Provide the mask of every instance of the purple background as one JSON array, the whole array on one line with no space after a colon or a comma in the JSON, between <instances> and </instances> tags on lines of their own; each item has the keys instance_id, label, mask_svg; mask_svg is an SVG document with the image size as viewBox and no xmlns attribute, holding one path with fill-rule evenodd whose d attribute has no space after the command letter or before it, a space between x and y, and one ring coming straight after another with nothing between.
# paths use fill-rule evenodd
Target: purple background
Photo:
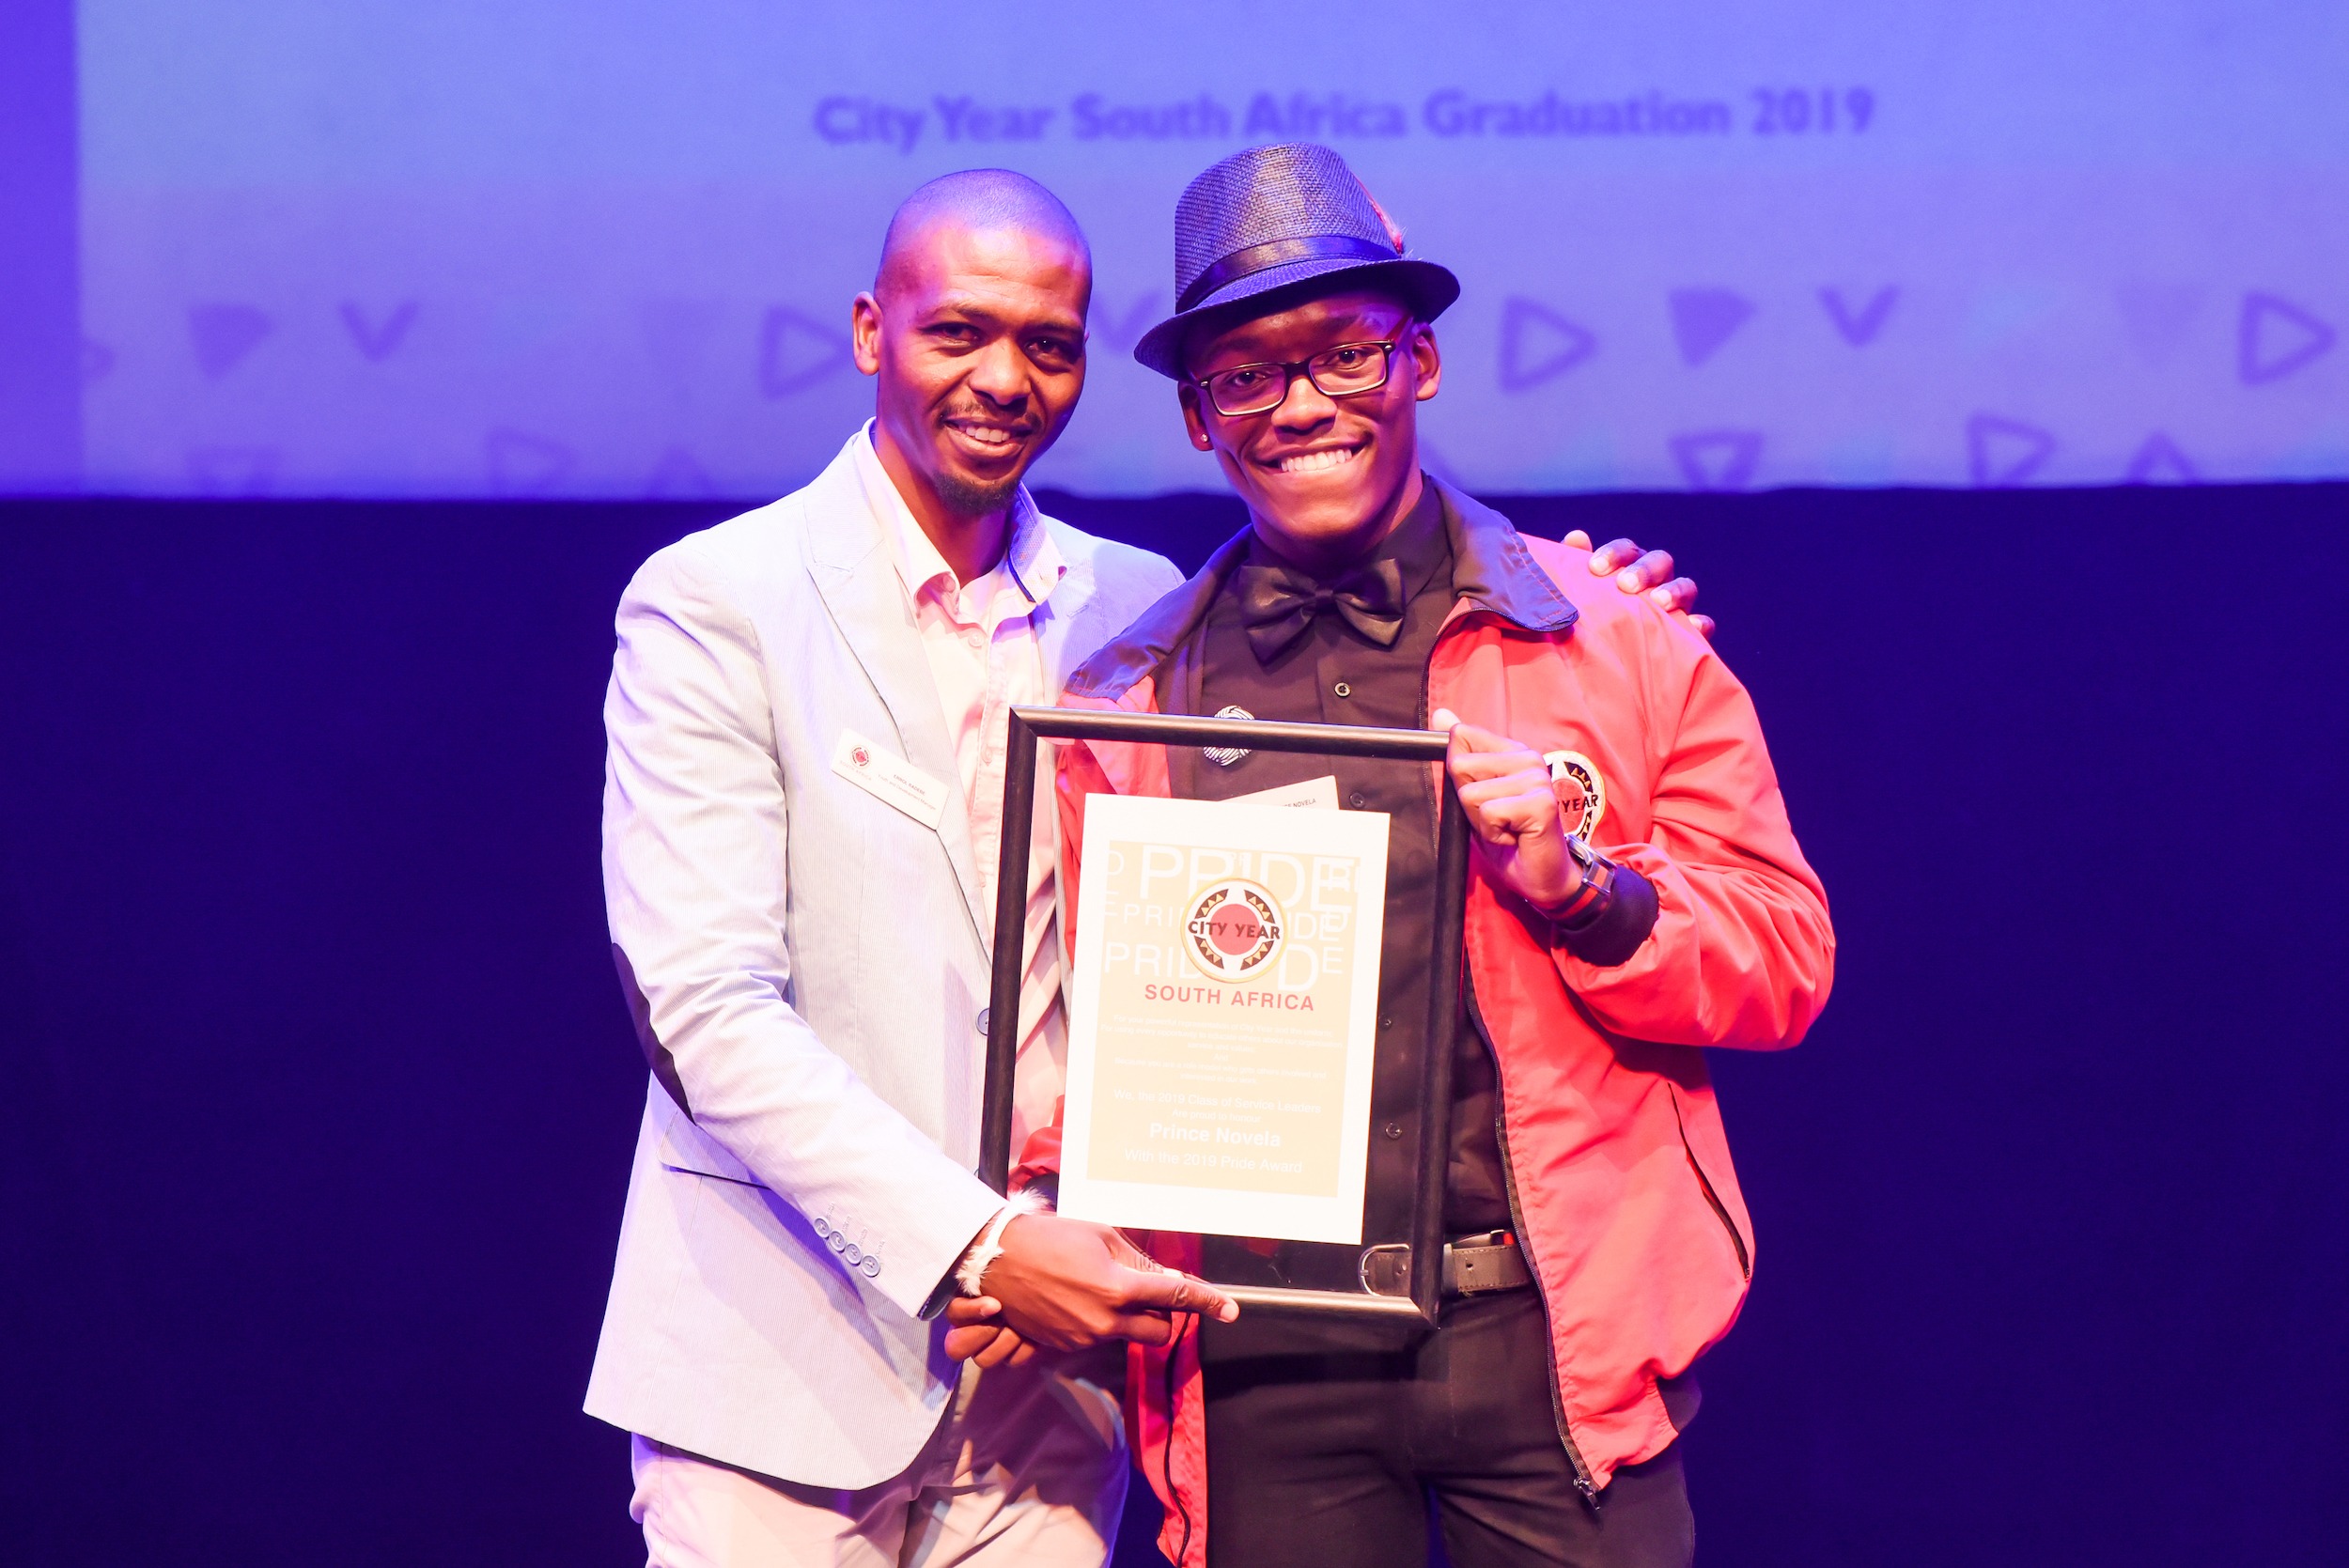
<instances>
[{"instance_id":1,"label":"purple background","mask_svg":"<svg viewBox=\"0 0 2349 1568\"><path fill-rule=\"evenodd\" d=\"M54 388L81 385L81 489L148 495L674 499L778 495L814 474L871 401L847 353L848 302L868 282L886 214L918 181L954 168L1008 163L1066 197L1094 241L1097 279L1090 385L1041 479L1095 497L1217 488L1214 464L1186 444L1168 384L1129 359L1138 334L1171 306L1170 213L1186 180L1251 142L1312 137L1338 147L1424 254L1458 271L1465 292L1439 327L1448 373L1423 423L1436 466L1479 492L2349 478L2349 8L2328 0L1351 0L1348 25L1397 45L1347 53L1263 45L1257 0L1105 9L1085 0L1029 0L1016 27L977 28L948 0L602 0L90 1L80 9L79 364L52 357ZM913 137L868 137L884 106Z\"/></svg>"},{"instance_id":2,"label":"purple background","mask_svg":"<svg viewBox=\"0 0 2349 1568\"><path fill-rule=\"evenodd\" d=\"M439 1565L641 1562L626 1516L625 1439L578 1411L614 1244L644 1072L609 971L597 877L599 707L617 591L646 553L721 506L83 502L0 506L8 766L0 768L0 1521L12 1564ZM1752 1304L1703 1373L1708 1399L1688 1440L1704 1560L1710 1565L2335 1563L2349 1529L2343 1110L2349 714L2340 697L2338 629L2349 616L2349 487L1995 492L1825 491L1505 502L1529 526L1628 532L1683 553L1763 714L1800 835L1829 886L1843 946L1836 996L1812 1040L1791 1055L1716 1054L1731 1136L1761 1236ZM1221 497L1062 507L1192 563L1236 520Z\"/></svg>"},{"instance_id":3,"label":"purple background","mask_svg":"<svg viewBox=\"0 0 2349 1568\"><path fill-rule=\"evenodd\" d=\"M2349 489L2336 484L2026 490L2038 483L2349 474L2341 95L2201 89L2244 38L2339 18L2320 6L2110 8L2111 47L2055 59L1998 29L2085 8L1983 4L1941 80L1883 93L1887 156L1860 182L2010 214L1983 242L2024 256L2081 234L2145 264L2143 274L1900 273L1863 202L1819 197L1762 287L1704 236L1773 212L1793 174L1706 209L1697 154L1602 151L1579 186L1524 150L1530 190L1687 205L1688 224L1595 289L1573 268L1486 272L1487 187L1347 141L1367 170L1430 192L1415 215L1471 275L1444 403L1531 471L1514 489L1630 489L1504 503L1529 527L1626 532L1681 552L1762 710L1800 833L1829 885L1843 949L1836 1000L1800 1051L1717 1063L1761 1254L1747 1317L1704 1367L1707 1405L1688 1441L1707 1564L2331 1564L2349 1537L2349 1219L2343 1219L2349 747L2337 629L2349 622ZM32 1566L641 1562L625 1514L625 1438L578 1413L616 1231L644 1074L610 977L597 875L599 711L618 589L647 552L736 504L577 498L772 493L844 436L865 392L838 366L837 319L893 194L970 149L783 148L833 184L819 261L756 295L616 300L605 338L564 339L563 274L531 261L487 291L274 266L270 192L114 179L87 205L70 4L11 0L0 11L0 490L113 489L246 499L0 501L0 1560ZM1093 434L1164 418L1164 386L1106 368L1159 303L1162 212L1206 144L1128 148L1068 186L1078 208L1141 192L1149 227L1103 226L1102 365L1063 467L1094 492L1158 487L1159 458ZM1237 521L1226 497L1054 502L1063 515L1193 563ZM435 425L487 344L569 401ZM1772 30L1759 44L1855 81L1896 23ZM1883 377L1952 400L1915 428L1804 448L1832 418L1877 412ZM540 131L604 126L591 103L451 144L456 158L567 158ZM1616 75L1738 96L1750 80L1633 53ZM535 208L521 175L481 198L554 234L608 189ZM1924 476L1969 489L1651 494ZM342 503L250 499L307 489L573 498ZM774 162L715 93L710 136ZM797 243L809 225L770 206L742 233ZM1590 435L1619 403L1651 421L1615 448ZM2170 165L2112 169L2098 148L2158 143ZM1486 455L1438 430L1438 458L1473 480ZM1891 138L1922 128L1972 138L1963 158ZM86 277L133 308L86 320ZM2130 92L2172 113L2142 124L2110 113ZM301 60L241 59L273 91ZM412 114L395 84L352 113ZM291 224L365 252L373 231ZM109 27L168 7L87 6ZM233 23L182 7L196 44ZM614 342L655 372L595 367Z\"/></svg>"},{"instance_id":4,"label":"purple background","mask_svg":"<svg viewBox=\"0 0 2349 1568\"><path fill-rule=\"evenodd\" d=\"M6 0L0 7L0 493L77 490L82 479L82 382L72 6L56 0Z\"/></svg>"}]
</instances>

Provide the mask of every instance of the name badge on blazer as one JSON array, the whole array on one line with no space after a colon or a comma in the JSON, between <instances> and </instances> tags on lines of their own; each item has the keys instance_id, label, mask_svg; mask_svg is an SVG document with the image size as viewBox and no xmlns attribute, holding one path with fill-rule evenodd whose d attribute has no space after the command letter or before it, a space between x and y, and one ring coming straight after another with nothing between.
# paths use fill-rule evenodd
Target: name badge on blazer
<instances>
[{"instance_id":1,"label":"name badge on blazer","mask_svg":"<svg viewBox=\"0 0 2349 1568\"><path fill-rule=\"evenodd\" d=\"M836 774L932 830L939 828L948 798L945 784L854 732L843 730L836 746L832 767Z\"/></svg>"}]
</instances>

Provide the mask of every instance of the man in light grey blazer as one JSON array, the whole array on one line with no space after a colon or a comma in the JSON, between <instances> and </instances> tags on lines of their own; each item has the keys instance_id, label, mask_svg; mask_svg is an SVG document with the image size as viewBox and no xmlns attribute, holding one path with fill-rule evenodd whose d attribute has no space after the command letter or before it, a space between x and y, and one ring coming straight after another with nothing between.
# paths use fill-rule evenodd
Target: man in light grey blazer
<instances>
[{"instance_id":1,"label":"man in light grey blazer","mask_svg":"<svg viewBox=\"0 0 2349 1568\"><path fill-rule=\"evenodd\" d=\"M1041 517L1019 480L1060 431L1082 384L1090 259L1078 226L1050 193L1017 175L978 170L925 186L893 220L876 285L853 307L857 360L878 380L878 415L804 490L660 551L626 591L608 703L603 871L615 955L652 1074L587 1410L636 1435L634 1507L655 1565L988 1560L1097 1565L1123 1500L1127 1464L1114 1396L1113 1338L1163 1339L1173 1310L1237 1311L1212 1290L1159 1271L1107 1228L1011 1209L974 1175L1007 706L1056 700L1065 674L1181 579L1168 561ZM1028 922L1016 1144L1052 1117L1061 1074L1058 954L1050 812L1041 813ZM1018 1364L957 1366L935 1323L960 1269L1019 1334Z\"/></svg>"},{"instance_id":2,"label":"man in light grey blazer","mask_svg":"<svg viewBox=\"0 0 2349 1568\"><path fill-rule=\"evenodd\" d=\"M1042 186L1004 171L971 171L925 185L893 218L876 282L851 313L859 367L877 378L877 416L805 489L658 551L623 596L608 703L603 868L615 961L652 1073L587 1411L633 1433L634 1499L653 1568L757 1568L796 1563L1100 1563L1110 1544L1128 1473L1116 1402L1120 1338L1164 1343L1175 1311L1235 1312L1211 1287L1160 1271L1112 1231L1009 1205L974 1177L1008 706L1058 700L1065 675L1181 580L1164 560L1039 515L1019 481L1062 428L1081 390L1091 260L1078 225ZM1063 1072L1054 821L1043 792L1030 872L1014 1149L1052 1120ZM1618 541L1597 558L1628 589L1693 595L1662 557ZM956 1292L957 1329L937 1320Z\"/></svg>"}]
</instances>

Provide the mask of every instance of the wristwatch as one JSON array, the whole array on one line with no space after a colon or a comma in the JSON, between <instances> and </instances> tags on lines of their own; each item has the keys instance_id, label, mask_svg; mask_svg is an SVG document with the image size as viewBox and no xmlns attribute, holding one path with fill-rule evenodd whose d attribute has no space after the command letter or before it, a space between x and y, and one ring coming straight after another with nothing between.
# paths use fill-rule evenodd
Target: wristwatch
<instances>
[{"instance_id":1,"label":"wristwatch","mask_svg":"<svg viewBox=\"0 0 2349 1568\"><path fill-rule=\"evenodd\" d=\"M1595 923L1604 916L1613 900L1616 864L1577 834L1568 833L1563 840L1566 852L1581 871L1581 884L1563 908L1548 913L1552 923L1560 927L1580 929Z\"/></svg>"}]
</instances>

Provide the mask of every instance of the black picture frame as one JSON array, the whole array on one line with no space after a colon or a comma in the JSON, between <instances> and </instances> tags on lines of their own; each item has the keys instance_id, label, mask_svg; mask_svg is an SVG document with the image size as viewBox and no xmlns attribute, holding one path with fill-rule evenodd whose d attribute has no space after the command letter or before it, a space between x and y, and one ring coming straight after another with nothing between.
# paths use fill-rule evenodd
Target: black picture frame
<instances>
[{"instance_id":1,"label":"black picture frame","mask_svg":"<svg viewBox=\"0 0 2349 1568\"><path fill-rule=\"evenodd\" d=\"M1448 735L1439 732L1021 706L1010 711L984 1094L979 1175L998 1192L1005 1191L1011 1164L1010 1141L1023 959L1022 942L999 937L1024 929L1038 753L1043 740L1101 740L1188 747L1217 747L1439 763L1447 755ZM1377 1294L1368 1283L1373 1247L1362 1251L1362 1293L1218 1284L1245 1307L1335 1317L1437 1322L1442 1291L1443 1214L1450 1149L1452 1051L1445 1048L1459 1005L1468 842L1466 816L1448 780L1440 789L1428 1022L1422 1064L1419 1162L1413 1188L1407 1295Z\"/></svg>"}]
</instances>

